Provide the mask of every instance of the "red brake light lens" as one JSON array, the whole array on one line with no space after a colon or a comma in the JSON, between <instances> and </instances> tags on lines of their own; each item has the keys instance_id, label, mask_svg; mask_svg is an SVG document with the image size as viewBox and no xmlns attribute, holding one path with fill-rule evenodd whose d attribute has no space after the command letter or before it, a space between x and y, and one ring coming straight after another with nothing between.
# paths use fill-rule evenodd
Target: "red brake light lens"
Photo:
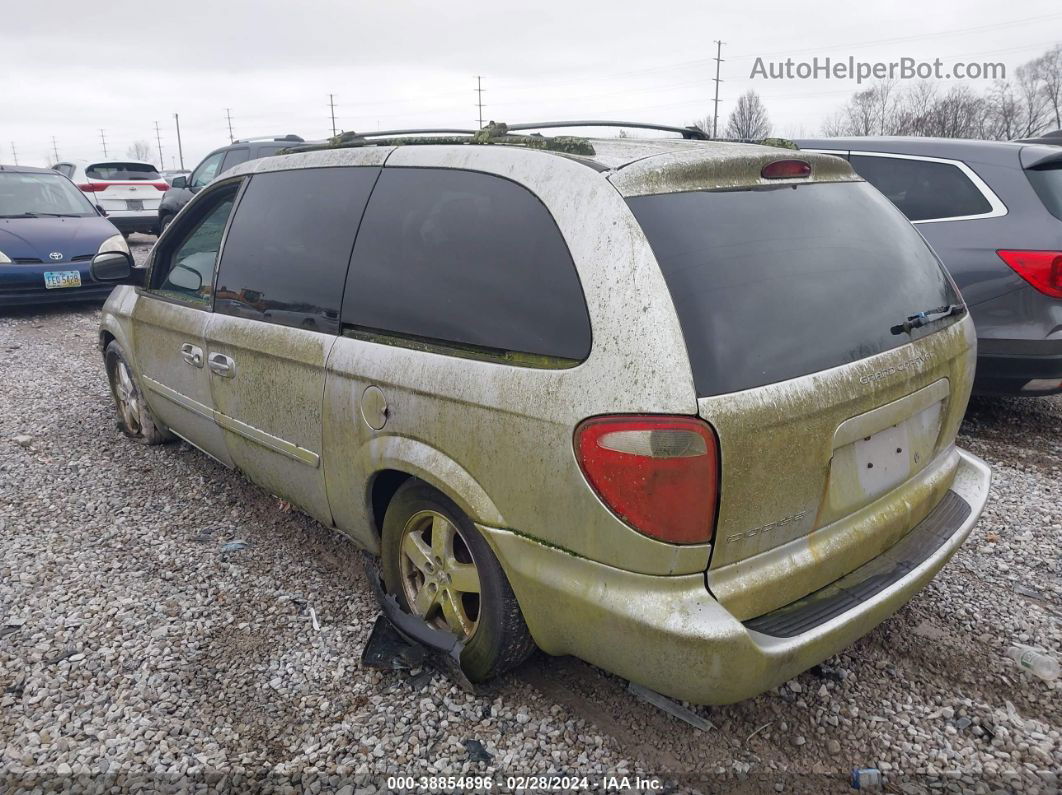
<instances>
[{"instance_id":1,"label":"red brake light lens","mask_svg":"<svg viewBox=\"0 0 1062 795\"><path fill-rule=\"evenodd\" d=\"M87 192L97 192L105 190L109 186L104 183L81 183L76 186L81 190Z\"/></svg>"},{"instance_id":2,"label":"red brake light lens","mask_svg":"<svg viewBox=\"0 0 1062 795\"><path fill-rule=\"evenodd\" d=\"M157 182L151 183L157 190L161 191L165 191L169 189L170 185L164 181Z\"/></svg>"},{"instance_id":3,"label":"red brake light lens","mask_svg":"<svg viewBox=\"0 0 1062 795\"><path fill-rule=\"evenodd\" d=\"M621 415L588 419L578 426L575 436L577 458L587 480L604 503L618 516L636 530L665 542L677 544L705 543L713 538L718 496L719 452L715 433L706 422L688 417Z\"/></svg>"},{"instance_id":4,"label":"red brake light lens","mask_svg":"<svg viewBox=\"0 0 1062 795\"><path fill-rule=\"evenodd\" d=\"M1053 298L1062 298L1062 251L1022 250L998 250L998 254L1008 266L1037 290Z\"/></svg>"},{"instance_id":5,"label":"red brake light lens","mask_svg":"<svg viewBox=\"0 0 1062 795\"><path fill-rule=\"evenodd\" d=\"M811 173L811 165L807 161L796 159L787 159L772 162L764 166L761 171L761 177L765 179L775 179L808 177Z\"/></svg>"}]
</instances>

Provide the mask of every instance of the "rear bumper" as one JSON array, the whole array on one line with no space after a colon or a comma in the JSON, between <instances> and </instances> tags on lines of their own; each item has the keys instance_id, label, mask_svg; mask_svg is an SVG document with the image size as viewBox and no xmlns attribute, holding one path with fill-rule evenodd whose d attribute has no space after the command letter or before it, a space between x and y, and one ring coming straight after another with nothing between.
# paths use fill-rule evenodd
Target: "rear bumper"
<instances>
[{"instance_id":1,"label":"rear bumper","mask_svg":"<svg viewBox=\"0 0 1062 795\"><path fill-rule=\"evenodd\" d=\"M159 214L157 209L141 211L108 211L107 219L122 233L144 232L153 234L157 233L159 222Z\"/></svg>"},{"instance_id":2,"label":"rear bumper","mask_svg":"<svg viewBox=\"0 0 1062 795\"><path fill-rule=\"evenodd\" d=\"M976 375L973 390L976 395L1015 395L1038 396L1062 393L1062 339L1023 340L979 339Z\"/></svg>"},{"instance_id":3,"label":"rear bumper","mask_svg":"<svg viewBox=\"0 0 1062 795\"><path fill-rule=\"evenodd\" d=\"M942 567L969 535L987 500L991 472L983 460L959 450L959 466L949 494L969 508L950 512L950 526L934 526L935 543L916 545L918 558L903 561L889 560L884 570L892 573L899 562L905 569L857 595L842 612L828 611L818 621L804 622L807 629L793 634L793 621L786 622L788 637L762 621L755 630L757 619L742 623L711 597L702 574L670 577L649 576L615 569L542 544L510 531L481 527L506 571L535 641L549 654L571 654L666 695L696 703L723 704L749 698L783 682L845 648L909 601ZM801 610L807 599L776 612Z\"/></svg>"}]
</instances>

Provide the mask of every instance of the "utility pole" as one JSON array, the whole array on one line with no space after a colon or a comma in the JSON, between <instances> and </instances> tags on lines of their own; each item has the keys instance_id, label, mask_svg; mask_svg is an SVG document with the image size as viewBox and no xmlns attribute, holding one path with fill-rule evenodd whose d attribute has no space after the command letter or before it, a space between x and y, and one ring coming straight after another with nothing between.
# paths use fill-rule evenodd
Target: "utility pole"
<instances>
[{"instance_id":1,"label":"utility pole","mask_svg":"<svg viewBox=\"0 0 1062 795\"><path fill-rule=\"evenodd\" d=\"M15 146L15 144L12 140L11 144L11 148L15 166L19 165L17 156L17 152Z\"/></svg>"},{"instance_id":2,"label":"utility pole","mask_svg":"<svg viewBox=\"0 0 1062 795\"><path fill-rule=\"evenodd\" d=\"M329 103L331 111L332 137L336 136L335 109L334 98L333 94L329 94Z\"/></svg>"},{"instance_id":3,"label":"utility pole","mask_svg":"<svg viewBox=\"0 0 1062 795\"><path fill-rule=\"evenodd\" d=\"M52 135L53 150L56 162L58 162L60 158L57 148L56 138Z\"/></svg>"},{"instance_id":4,"label":"utility pole","mask_svg":"<svg viewBox=\"0 0 1062 795\"><path fill-rule=\"evenodd\" d=\"M100 132L100 137L104 156L106 159L109 155L108 154L104 131L101 127Z\"/></svg>"},{"instance_id":5,"label":"utility pole","mask_svg":"<svg viewBox=\"0 0 1062 795\"><path fill-rule=\"evenodd\" d=\"M716 61L716 75L714 79L715 87L712 138L717 138L717 130L719 111L719 105L720 67L723 60L721 57L721 47L725 42L716 39L717 49L717 55L714 60Z\"/></svg>"},{"instance_id":6,"label":"utility pole","mask_svg":"<svg viewBox=\"0 0 1062 795\"><path fill-rule=\"evenodd\" d=\"M159 164L161 168L165 168L159 126L159 124L156 120L154 123L155 125L156 135L158 147L159 157Z\"/></svg>"},{"instance_id":7,"label":"utility pole","mask_svg":"<svg viewBox=\"0 0 1062 795\"><path fill-rule=\"evenodd\" d=\"M232 129L232 125L231 112L229 108L226 108L226 116L228 124L230 139L230 143L234 142L234 137Z\"/></svg>"},{"instance_id":8,"label":"utility pole","mask_svg":"<svg viewBox=\"0 0 1062 795\"><path fill-rule=\"evenodd\" d=\"M181 170L184 170L183 151L180 132L179 121L179 116L175 111L174 116L176 126L177 140L178 144Z\"/></svg>"},{"instance_id":9,"label":"utility pole","mask_svg":"<svg viewBox=\"0 0 1062 795\"><path fill-rule=\"evenodd\" d=\"M482 130L483 124L483 105L482 96L483 90L481 86L481 76L477 75L476 77L477 85L475 91L477 94L478 122L478 128Z\"/></svg>"}]
</instances>

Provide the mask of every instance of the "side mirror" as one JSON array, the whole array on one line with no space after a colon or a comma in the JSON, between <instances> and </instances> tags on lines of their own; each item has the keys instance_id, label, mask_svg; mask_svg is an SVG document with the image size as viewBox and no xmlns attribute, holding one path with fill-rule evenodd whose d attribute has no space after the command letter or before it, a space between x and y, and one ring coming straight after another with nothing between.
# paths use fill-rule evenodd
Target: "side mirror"
<instances>
[{"instance_id":1,"label":"side mirror","mask_svg":"<svg viewBox=\"0 0 1062 795\"><path fill-rule=\"evenodd\" d=\"M94 280L98 281L139 286L143 284L144 275L146 271L142 269L134 269L134 263L132 257L128 253L120 251L109 251L96 254L90 262L90 272Z\"/></svg>"},{"instance_id":2,"label":"side mirror","mask_svg":"<svg viewBox=\"0 0 1062 795\"><path fill-rule=\"evenodd\" d=\"M171 187L176 188L186 188L188 180L187 181L187 176L183 175L178 176L174 177L171 183Z\"/></svg>"},{"instance_id":3,"label":"side mirror","mask_svg":"<svg viewBox=\"0 0 1062 795\"><path fill-rule=\"evenodd\" d=\"M102 205L97 204L96 207L97 212L102 216L105 217L107 216L107 212L102 206Z\"/></svg>"}]
</instances>

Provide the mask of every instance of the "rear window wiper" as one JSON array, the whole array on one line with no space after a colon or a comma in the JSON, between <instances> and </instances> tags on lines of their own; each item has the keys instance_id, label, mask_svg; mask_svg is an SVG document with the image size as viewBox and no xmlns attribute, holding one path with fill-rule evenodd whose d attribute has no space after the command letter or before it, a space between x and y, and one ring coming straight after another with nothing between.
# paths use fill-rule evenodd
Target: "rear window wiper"
<instances>
[{"instance_id":1,"label":"rear window wiper","mask_svg":"<svg viewBox=\"0 0 1062 795\"><path fill-rule=\"evenodd\" d=\"M944 305L916 313L907 317L904 323L893 326L890 330L892 334L898 334L909 333L914 329L922 327L933 321L960 314L966 311L965 304Z\"/></svg>"}]
</instances>

